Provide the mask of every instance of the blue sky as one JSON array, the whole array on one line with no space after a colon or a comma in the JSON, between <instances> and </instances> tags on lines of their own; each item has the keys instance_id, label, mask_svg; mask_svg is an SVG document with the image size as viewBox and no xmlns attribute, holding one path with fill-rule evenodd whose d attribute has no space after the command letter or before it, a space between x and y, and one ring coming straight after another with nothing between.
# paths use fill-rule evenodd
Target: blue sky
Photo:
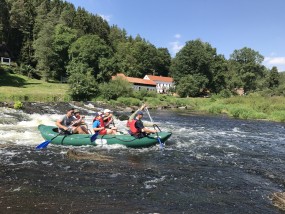
<instances>
[{"instance_id":1,"label":"blue sky","mask_svg":"<svg viewBox=\"0 0 285 214\"><path fill-rule=\"evenodd\" d=\"M173 57L184 46L187 41L198 39L210 43L212 47L217 49L217 53L224 55L227 60L234 50L247 47L259 52L265 58L264 65L269 68L276 66L279 71L285 71L285 0L66 0L74 4L76 8L80 6L84 8L91 13L102 16L111 25L116 25L120 28L126 30L128 34L134 36L139 35L157 47L162 47L167 48Z\"/></svg>"}]
</instances>

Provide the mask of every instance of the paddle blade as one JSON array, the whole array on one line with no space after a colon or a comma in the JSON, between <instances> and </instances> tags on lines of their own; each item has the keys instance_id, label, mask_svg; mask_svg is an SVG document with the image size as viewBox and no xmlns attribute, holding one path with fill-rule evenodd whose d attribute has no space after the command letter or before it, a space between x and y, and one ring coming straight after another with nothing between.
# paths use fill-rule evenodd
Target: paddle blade
<instances>
[{"instance_id":1,"label":"paddle blade","mask_svg":"<svg viewBox=\"0 0 285 214\"><path fill-rule=\"evenodd\" d=\"M37 149L42 149L46 148L51 141L52 140L48 140L40 144L35 148Z\"/></svg>"},{"instance_id":2,"label":"paddle blade","mask_svg":"<svg viewBox=\"0 0 285 214\"><path fill-rule=\"evenodd\" d=\"M93 142L95 141L99 133L100 132L97 132L91 136L90 141Z\"/></svg>"},{"instance_id":3,"label":"paddle blade","mask_svg":"<svg viewBox=\"0 0 285 214\"><path fill-rule=\"evenodd\" d=\"M157 138L160 145L160 148L164 148L164 144L162 143L160 138L159 137Z\"/></svg>"}]
</instances>

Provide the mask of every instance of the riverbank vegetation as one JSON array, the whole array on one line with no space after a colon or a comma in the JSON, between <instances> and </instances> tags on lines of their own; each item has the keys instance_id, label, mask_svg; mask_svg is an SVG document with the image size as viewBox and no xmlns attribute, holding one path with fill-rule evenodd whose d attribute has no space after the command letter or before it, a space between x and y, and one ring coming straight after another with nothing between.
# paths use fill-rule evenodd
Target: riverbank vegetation
<instances>
[{"instance_id":1,"label":"riverbank vegetation","mask_svg":"<svg viewBox=\"0 0 285 214\"><path fill-rule=\"evenodd\" d=\"M234 50L227 60L223 54L217 53L217 49L210 44L199 39L187 41L182 49L172 58L167 48L158 48L139 35L134 36L128 35L127 31L115 25L110 26L108 22L98 15L90 13L81 7L75 8L73 4L60 0L53 1L49 0L33 0L29 1L15 0L1 0L0 27L0 57L10 57L16 67L13 72L36 79L40 79L47 82L58 82L62 80L67 80L69 95L74 100L90 100L98 96L99 85L110 82L112 76L122 72L127 76L141 78L148 74L166 76L170 76L174 79L175 87L171 90L181 97L199 97L207 94L235 94L238 89L242 89L246 94L267 90L275 90L285 83L280 81L280 75L277 67L267 68L263 65L264 57L256 50L246 47Z\"/></svg>"},{"instance_id":2,"label":"riverbank vegetation","mask_svg":"<svg viewBox=\"0 0 285 214\"><path fill-rule=\"evenodd\" d=\"M217 49L210 44L199 39L187 41L183 48L172 58L167 48L158 48L138 35L134 36L128 35L127 31L115 25L110 26L108 22L98 15L91 14L83 8L75 8L73 4L60 0L33 0L29 1L15 0L3 0L0 4L0 56L11 58L12 62L11 66L0 65L0 101L42 101L47 102L70 101L102 101L111 105L138 106L146 102L152 107L185 107L189 109L218 114L226 114L232 117L246 119L264 119L284 122L285 73L278 71L277 67L267 68L263 65L264 57L259 52L248 47L234 50L228 60L221 54L217 53ZM166 76L172 76L175 86L164 95L146 91L132 91L132 85L122 79L112 80L112 74L123 73L127 76L141 78L148 74ZM244 92L244 96L236 96L238 91Z\"/></svg>"},{"instance_id":3,"label":"riverbank vegetation","mask_svg":"<svg viewBox=\"0 0 285 214\"><path fill-rule=\"evenodd\" d=\"M266 95L257 93L253 93L243 96L239 96L223 97L223 94L217 95L213 95L208 98L182 98L170 95L164 95L146 91L133 91L129 84L119 79L111 83L106 83L101 85L98 90L99 96L89 101L99 101L114 107L119 107L139 106L145 103L151 108L155 109L160 108L183 109L183 111L193 111L212 114L224 114L230 117L242 119L254 119L267 120L281 122L285 122L285 96L280 96ZM69 89L67 84L53 82L48 83L44 81L32 79L22 75L4 72L0 72L0 102L13 102L20 106L22 102L45 102L72 101L71 97L68 95Z\"/></svg>"}]
</instances>

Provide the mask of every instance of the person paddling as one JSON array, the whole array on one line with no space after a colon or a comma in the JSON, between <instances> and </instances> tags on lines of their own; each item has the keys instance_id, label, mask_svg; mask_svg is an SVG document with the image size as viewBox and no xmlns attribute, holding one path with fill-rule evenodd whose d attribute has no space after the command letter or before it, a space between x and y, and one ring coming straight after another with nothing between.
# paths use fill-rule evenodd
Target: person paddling
<instances>
[{"instance_id":1,"label":"person paddling","mask_svg":"<svg viewBox=\"0 0 285 214\"><path fill-rule=\"evenodd\" d=\"M74 126L76 119L77 118L73 117L74 113L74 108L70 108L64 116L56 121L56 125L59 129L59 133L62 134L87 134L82 130L81 126Z\"/></svg>"},{"instance_id":2,"label":"person paddling","mask_svg":"<svg viewBox=\"0 0 285 214\"><path fill-rule=\"evenodd\" d=\"M146 128L141 120L143 116L143 112L142 111L138 111L136 117L132 120L129 123L130 129L129 131L131 135L137 137L137 138L141 138L146 136L151 133L156 133L157 131L152 129Z\"/></svg>"},{"instance_id":3,"label":"person paddling","mask_svg":"<svg viewBox=\"0 0 285 214\"><path fill-rule=\"evenodd\" d=\"M104 122L104 124L105 128L113 129L113 130L117 130L117 128L114 123L114 120L113 115L111 110L107 109L105 109L104 112L103 116L102 114L101 116ZM113 127L111 128L110 125L111 124L113 124Z\"/></svg>"},{"instance_id":4,"label":"person paddling","mask_svg":"<svg viewBox=\"0 0 285 214\"><path fill-rule=\"evenodd\" d=\"M104 123L104 122L101 115L99 113L95 113L95 116L93 120L93 130L96 134L98 131L100 135L112 134L116 134L116 130L115 129L111 129L105 128Z\"/></svg>"},{"instance_id":5,"label":"person paddling","mask_svg":"<svg viewBox=\"0 0 285 214\"><path fill-rule=\"evenodd\" d=\"M74 112L74 116L76 120L74 121L73 126L81 126L82 131L83 130L85 134L89 134L88 130L87 125L84 120L85 116L80 114L80 111L77 109L75 109Z\"/></svg>"}]
</instances>

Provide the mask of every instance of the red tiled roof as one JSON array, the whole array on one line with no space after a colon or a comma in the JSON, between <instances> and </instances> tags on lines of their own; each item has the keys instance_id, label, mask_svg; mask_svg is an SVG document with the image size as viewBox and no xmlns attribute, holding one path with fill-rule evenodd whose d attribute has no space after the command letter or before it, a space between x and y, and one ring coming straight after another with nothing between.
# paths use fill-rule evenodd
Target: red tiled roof
<instances>
[{"instance_id":1,"label":"red tiled roof","mask_svg":"<svg viewBox=\"0 0 285 214\"><path fill-rule=\"evenodd\" d=\"M148 77L150 80L154 81L169 82L173 82L173 78L169 77L158 76L150 75L146 75L144 78Z\"/></svg>"},{"instance_id":2,"label":"red tiled roof","mask_svg":"<svg viewBox=\"0 0 285 214\"><path fill-rule=\"evenodd\" d=\"M121 77L125 79L129 82L135 84L140 84L147 85L156 86L156 83L155 82L151 80L143 79L138 78L128 77L121 73L117 74L116 76L112 76L112 79L115 79L117 77Z\"/></svg>"}]
</instances>

